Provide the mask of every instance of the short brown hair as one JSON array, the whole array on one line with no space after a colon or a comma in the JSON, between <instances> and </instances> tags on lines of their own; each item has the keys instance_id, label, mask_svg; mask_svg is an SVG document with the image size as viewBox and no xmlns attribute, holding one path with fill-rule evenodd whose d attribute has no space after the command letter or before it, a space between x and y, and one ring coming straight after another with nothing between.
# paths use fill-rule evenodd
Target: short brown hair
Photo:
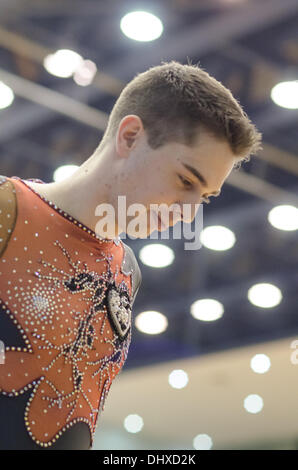
<instances>
[{"instance_id":1,"label":"short brown hair","mask_svg":"<svg viewBox=\"0 0 298 470\"><path fill-rule=\"evenodd\" d=\"M200 67L189 63L185 65L173 60L150 68L145 72L137 74L122 90L110 114L107 128L99 147L104 146L106 142L115 136L122 118L130 114L138 115L141 119L148 138L148 144L153 150L169 142L177 142L185 144L191 147L195 144L199 129L203 127L218 139L226 139L230 145L232 152L241 160L249 160L251 154L255 154L260 148L262 134L259 133L230 91L220 82L210 75Z\"/></svg>"}]
</instances>

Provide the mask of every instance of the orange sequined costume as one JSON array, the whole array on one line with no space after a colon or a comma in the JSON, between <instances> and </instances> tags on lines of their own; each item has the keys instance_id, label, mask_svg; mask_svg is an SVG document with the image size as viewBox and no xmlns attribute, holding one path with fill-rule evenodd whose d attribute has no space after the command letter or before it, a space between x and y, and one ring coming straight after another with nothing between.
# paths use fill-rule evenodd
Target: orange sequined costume
<instances>
[{"instance_id":1,"label":"orange sequined costume","mask_svg":"<svg viewBox=\"0 0 298 470\"><path fill-rule=\"evenodd\" d=\"M112 382L123 366L126 359L131 340L132 306L141 282L141 272L132 250L118 238L113 240L102 240L91 230L39 194L18 176L0 176L0 337L5 347L5 360L0 363L0 411L6 418L0 416L3 443L10 426L17 445L27 448L62 448L57 446L66 433L71 433L71 448L80 448L80 434L85 422L88 427L88 448L92 447L98 420ZM20 412L22 416L22 429L20 429ZM32 177L32 181L43 182Z\"/></svg>"}]
</instances>

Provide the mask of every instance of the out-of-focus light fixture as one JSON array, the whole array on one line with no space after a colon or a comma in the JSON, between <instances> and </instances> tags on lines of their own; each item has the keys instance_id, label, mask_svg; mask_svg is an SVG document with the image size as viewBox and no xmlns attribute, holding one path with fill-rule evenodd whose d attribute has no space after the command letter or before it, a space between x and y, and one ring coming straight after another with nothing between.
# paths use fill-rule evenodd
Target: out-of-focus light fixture
<instances>
[{"instance_id":1,"label":"out-of-focus light fixture","mask_svg":"<svg viewBox=\"0 0 298 470\"><path fill-rule=\"evenodd\" d=\"M270 368L271 364L270 360L268 356L264 354L256 354L251 360L250 365L252 370L257 373L262 374L267 372Z\"/></svg>"},{"instance_id":2,"label":"out-of-focus light fixture","mask_svg":"<svg viewBox=\"0 0 298 470\"><path fill-rule=\"evenodd\" d=\"M230 249L234 244L236 239L234 233L229 229L223 226L209 226L202 230L200 236L200 240L202 244L207 248L214 250L222 251Z\"/></svg>"},{"instance_id":3,"label":"out-of-focus light fixture","mask_svg":"<svg viewBox=\"0 0 298 470\"><path fill-rule=\"evenodd\" d=\"M173 370L169 375L168 380L169 384L174 388L179 389L186 387L186 386L188 382L188 375L184 370L178 369L177 370Z\"/></svg>"},{"instance_id":4,"label":"out-of-focus light fixture","mask_svg":"<svg viewBox=\"0 0 298 470\"><path fill-rule=\"evenodd\" d=\"M201 299L194 302L191 306L190 311L192 316L196 319L203 321L214 321L222 317L224 310L223 305L215 299Z\"/></svg>"},{"instance_id":5,"label":"out-of-focus light fixture","mask_svg":"<svg viewBox=\"0 0 298 470\"><path fill-rule=\"evenodd\" d=\"M254 414L259 413L263 408L263 401L262 397L256 394L250 394L252 395L248 395L244 400L244 407L247 412Z\"/></svg>"},{"instance_id":6,"label":"out-of-focus light fixture","mask_svg":"<svg viewBox=\"0 0 298 470\"><path fill-rule=\"evenodd\" d=\"M56 169L53 175L53 178L55 182L61 181L71 176L79 167L78 165L63 165L65 166L61 166Z\"/></svg>"},{"instance_id":7,"label":"out-of-focus light fixture","mask_svg":"<svg viewBox=\"0 0 298 470\"><path fill-rule=\"evenodd\" d=\"M10 106L14 99L14 94L11 88L2 82L0 80L0 109L4 109Z\"/></svg>"},{"instance_id":8,"label":"out-of-focus light fixture","mask_svg":"<svg viewBox=\"0 0 298 470\"><path fill-rule=\"evenodd\" d=\"M152 267L159 268L165 267L173 263L175 257L174 252L171 248L165 245L161 244L148 244L141 249L139 253L139 257L143 264L147 265Z\"/></svg>"},{"instance_id":9,"label":"out-of-focus light fixture","mask_svg":"<svg viewBox=\"0 0 298 470\"><path fill-rule=\"evenodd\" d=\"M268 220L271 224L273 226L278 229L288 231L298 230L298 210L296 207L289 205L281 205L273 208L268 214Z\"/></svg>"},{"instance_id":10,"label":"out-of-focus light fixture","mask_svg":"<svg viewBox=\"0 0 298 470\"><path fill-rule=\"evenodd\" d=\"M152 41L160 37L163 31L163 25L160 19L154 15L150 13L143 11L135 11L127 14L122 18L120 23L120 27L123 33L128 37L137 41L141 41L145 42Z\"/></svg>"},{"instance_id":11,"label":"out-of-focus light fixture","mask_svg":"<svg viewBox=\"0 0 298 470\"><path fill-rule=\"evenodd\" d=\"M251 287L248 291L247 295L250 302L254 305L264 308L270 308L274 307L280 303L282 298L282 294L279 288L271 284L267 283L260 283Z\"/></svg>"},{"instance_id":12,"label":"out-of-focus light fixture","mask_svg":"<svg viewBox=\"0 0 298 470\"><path fill-rule=\"evenodd\" d=\"M153 335L155 334L159 334L163 332L167 329L168 324L168 320L164 315L159 312L155 311L146 311L141 313L136 316L135 321L136 328L140 331L144 333Z\"/></svg>"},{"instance_id":13,"label":"out-of-focus light fixture","mask_svg":"<svg viewBox=\"0 0 298 470\"><path fill-rule=\"evenodd\" d=\"M65 49L61 49L52 54L49 55L44 58L44 67L49 73L58 77L67 78L72 76L73 74L82 63L83 59L79 54L71 50Z\"/></svg>"},{"instance_id":14,"label":"out-of-focus light fixture","mask_svg":"<svg viewBox=\"0 0 298 470\"><path fill-rule=\"evenodd\" d=\"M274 103L281 107L289 109L298 109L298 80L293 80L291 81L287 81L281 82L274 86L271 91L271 97Z\"/></svg>"},{"instance_id":15,"label":"out-of-focus light fixture","mask_svg":"<svg viewBox=\"0 0 298 470\"><path fill-rule=\"evenodd\" d=\"M95 63L90 60L85 60L80 63L80 64L74 73L73 78L75 82L76 83L81 86L87 86L91 84L96 73L97 72L97 68Z\"/></svg>"},{"instance_id":16,"label":"out-of-focus light fixture","mask_svg":"<svg viewBox=\"0 0 298 470\"><path fill-rule=\"evenodd\" d=\"M212 448L213 444L213 442L210 436L206 434L198 434L193 440L193 445L195 449L200 450L209 450Z\"/></svg>"},{"instance_id":17,"label":"out-of-focus light fixture","mask_svg":"<svg viewBox=\"0 0 298 470\"><path fill-rule=\"evenodd\" d=\"M144 423L142 417L136 414L133 414L129 415L125 418L123 423L125 430L131 433L135 433L140 432L143 427Z\"/></svg>"}]
</instances>

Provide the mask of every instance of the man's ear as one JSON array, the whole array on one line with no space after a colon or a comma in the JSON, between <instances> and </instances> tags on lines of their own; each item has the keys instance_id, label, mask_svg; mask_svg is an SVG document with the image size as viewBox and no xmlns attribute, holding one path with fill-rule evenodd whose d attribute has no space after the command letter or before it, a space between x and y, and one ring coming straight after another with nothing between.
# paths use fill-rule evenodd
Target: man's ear
<instances>
[{"instance_id":1,"label":"man's ear","mask_svg":"<svg viewBox=\"0 0 298 470\"><path fill-rule=\"evenodd\" d=\"M143 131L143 125L141 120L138 116L134 115L128 115L123 118L119 124L117 133L116 138L116 150L119 155L123 157L127 157L134 145L138 137Z\"/></svg>"}]
</instances>

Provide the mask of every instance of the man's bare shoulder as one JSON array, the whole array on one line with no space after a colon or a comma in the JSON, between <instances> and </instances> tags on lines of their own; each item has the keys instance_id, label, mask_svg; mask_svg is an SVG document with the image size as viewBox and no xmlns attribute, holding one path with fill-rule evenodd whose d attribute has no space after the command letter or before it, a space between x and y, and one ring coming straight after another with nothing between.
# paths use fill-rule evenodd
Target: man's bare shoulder
<instances>
[{"instance_id":1,"label":"man's bare shoulder","mask_svg":"<svg viewBox=\"0 0 298 470\"><path fill-rule=\"evenodd\" d=\"M47 186L48 186L45 182L45 184L33 182L34 181L25 180L25 183L38 193L43 196L47 198Z\"/></svg>"}]
</instances>

